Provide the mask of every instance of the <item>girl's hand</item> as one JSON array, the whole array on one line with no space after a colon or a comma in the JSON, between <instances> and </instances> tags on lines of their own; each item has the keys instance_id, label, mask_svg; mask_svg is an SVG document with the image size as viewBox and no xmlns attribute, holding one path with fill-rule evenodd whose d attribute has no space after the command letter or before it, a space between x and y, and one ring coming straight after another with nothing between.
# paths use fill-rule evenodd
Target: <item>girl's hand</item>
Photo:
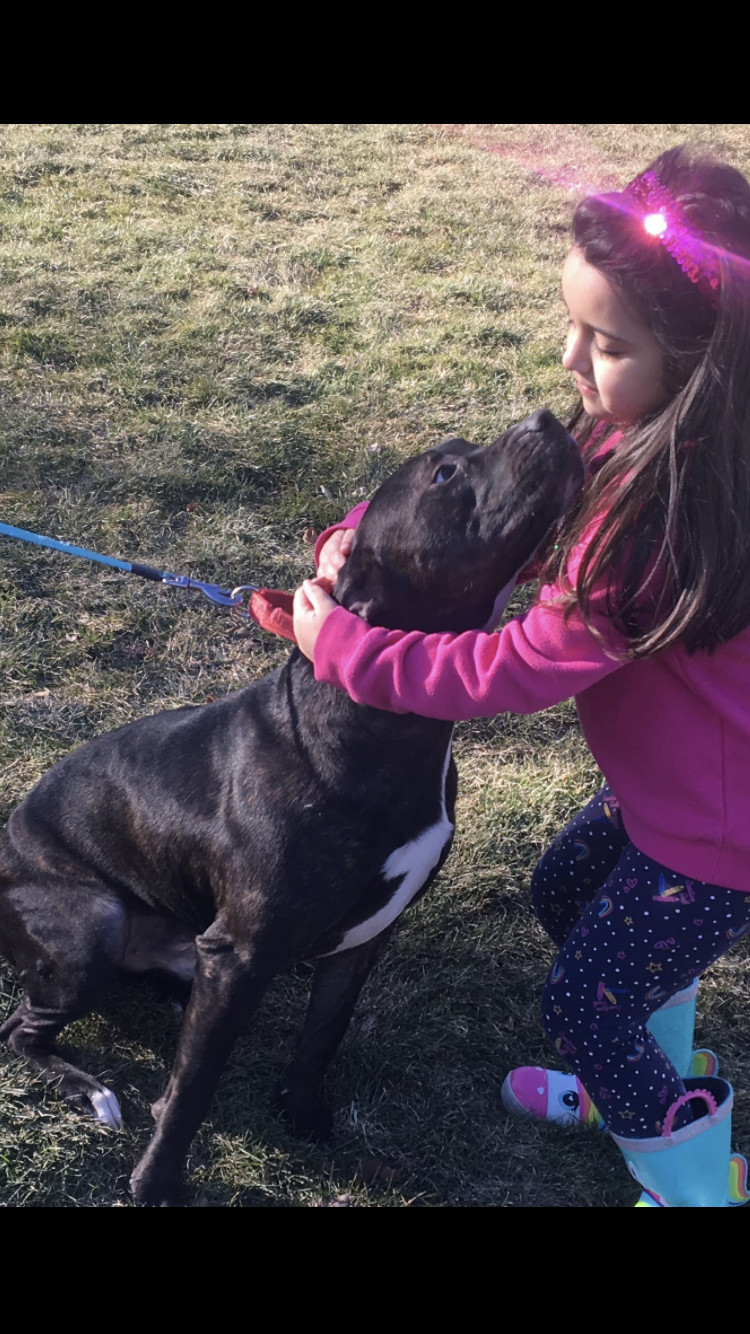
<instances>
[{"instance_id":1,"label":"girl's hand","mask_svg":"<svg viewBox=\"0 0 750 1334\"><path fill-rule=\"evenodd\" d=\"M321 578L314 580L305 580L295 593L293 603L293 622L296 641L303 653L312 661L317 637L327 617L339 605L328 595L332 585L330 579Z\"/></svg>"},{"instance_id":2,"label":"girl's hand","mask_svg":"<svg viewBox=\"0 0 750 1334\"><path fill-rule=\"evenodd\" d=\"M321 548L317 571L317 576L330 580L334 584L340 570L346 562L351 551L355 533L354 528L336 530Z\"/></svg>"}]
</instances>

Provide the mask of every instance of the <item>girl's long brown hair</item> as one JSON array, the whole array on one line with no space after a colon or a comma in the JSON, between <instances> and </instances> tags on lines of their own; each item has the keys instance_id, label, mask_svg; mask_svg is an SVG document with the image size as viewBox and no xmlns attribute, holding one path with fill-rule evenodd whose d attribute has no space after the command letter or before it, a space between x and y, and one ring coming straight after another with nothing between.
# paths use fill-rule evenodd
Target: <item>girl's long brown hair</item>
<instances>
[{"instance_id":1,"label":"girl's long brown hair","mask_svg":"<svg viewBox=\"0 0 750 1334\"><path fill-rule=\"evenodd\" d=\"M605 611L628 641L627 657L644 657L681 642L689 651L713 649L750 625L750 186L738 171L709 159L695 159L685 147L669 150L650 166L704 240L721 249L721 291L717 312L656 238L647 237L639 216L623 195L593 196L577 207L572 234L585 259L607 277L633 312L646 321L661 346L668 402L649 417L627 429L621 442L587 483L580 506L567 522L545 575L556 575L593 630L593 591L606 587ZM579 408L570 425L587 455L600 452L602 429ZM566 581L565 571L572 552L594 520L605 515L581 561L574 591Z\"/></svg>"}]
</instances>

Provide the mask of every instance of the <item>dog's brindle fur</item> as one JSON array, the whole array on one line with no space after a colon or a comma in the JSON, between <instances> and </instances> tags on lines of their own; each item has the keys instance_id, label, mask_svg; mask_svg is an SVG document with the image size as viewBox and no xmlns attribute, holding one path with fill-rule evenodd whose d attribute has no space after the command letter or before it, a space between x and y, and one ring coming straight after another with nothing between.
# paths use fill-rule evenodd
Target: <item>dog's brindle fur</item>
<instances>
[{"instance_id":1,"label":"dog's brindle fur","mask_svg":"<svg viewBox=\"0 0 750 1334\"><path fill-rule=\"evenodd\" d=\"M310 662L296 649L282 668L226 699L140 720L82 746L51 769L13 813L0 844L0 950L18 969L26 995L0 1032L11 1051L23 1056L68 1100L115 1127L121 1118L114 1094L59 1055L55 1041L64 1025L100 1006L119 971L165 970L192 987L167 1090L153 1108L156 1131L130 1182L137 1202L157 1204L175 1200L185 1153L206 1112L232 1045L273 977L304 957L317 959L306 1023L283 1085L282 1104L290 1125L302 1135L326 1137L331 1122L321 1091L325 1068L345 1032L355 1001L401 910L427 887L450 851L457 779L450 751L452 723L358 707L341 691L315 682ZM583 468L575 444L551 414L541 410L484 450L455 439L407 462L380 488L360 524L351 554L336 583L336 600L375 624L406 629L459 631L487 623L498 591L511 580L580 489Z\"/></svg>"}]
</instances>

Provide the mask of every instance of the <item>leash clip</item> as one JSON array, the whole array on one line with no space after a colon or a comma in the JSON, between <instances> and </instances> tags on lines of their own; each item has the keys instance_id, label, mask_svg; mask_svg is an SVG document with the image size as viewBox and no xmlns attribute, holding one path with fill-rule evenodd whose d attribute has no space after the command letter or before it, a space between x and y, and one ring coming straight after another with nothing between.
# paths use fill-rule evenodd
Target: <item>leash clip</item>
<instances>
[{"instance_id":1,"label":"leash clip","mask_svg":"<svg viewBox=\"0 0 750 1334\"><path fill-rule=\"evenodd\" d=\"M188 576L182 576L170 573L162 576L162 583L171 588L191 590L198 590L213 602L219 605L233 607L239 607L242 603L241 591L240 587L230 592L221 588L217 585L196 580Z\"/></svg>"}]
</instances>

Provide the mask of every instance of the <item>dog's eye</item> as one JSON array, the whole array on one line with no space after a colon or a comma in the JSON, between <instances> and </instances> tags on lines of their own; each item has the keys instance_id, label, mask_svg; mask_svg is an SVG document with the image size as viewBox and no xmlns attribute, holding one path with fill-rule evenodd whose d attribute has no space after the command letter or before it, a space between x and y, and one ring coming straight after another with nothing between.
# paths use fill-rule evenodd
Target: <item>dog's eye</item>
<instances>
[{"instance_id":1,"label":"dog's eye","mask_svg":"<svg viewBox=\"0 0 750 1334\"><path fill-rule=\"evenodd\" d=\"M433 477L433 484L439 485L448 481L456 472L456 464L442 464Z\"/></svg>"}]
</instances>

